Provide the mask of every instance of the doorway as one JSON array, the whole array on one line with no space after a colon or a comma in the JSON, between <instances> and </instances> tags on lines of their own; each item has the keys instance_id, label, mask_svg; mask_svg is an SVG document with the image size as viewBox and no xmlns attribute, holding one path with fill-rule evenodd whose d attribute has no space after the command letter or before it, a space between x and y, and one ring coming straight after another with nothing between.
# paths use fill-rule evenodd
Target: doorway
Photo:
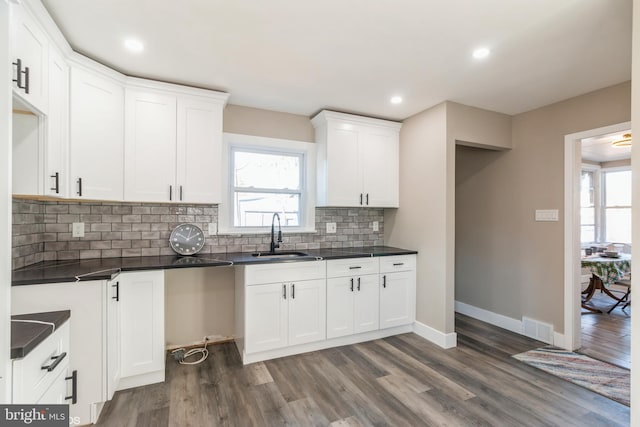
<instances>
[{"instance_id":1,"label":"doorway","mask_svg":"<svg viewBox=\"0 0 640 427\"><path fill-rule=\"evenodd\" d=\"M564 230L565 252L564 305L564 342L561 347L571 350L578 350L582 345L581 323L582 325L581 294L583 287L583 280L582 259L585 253L582 242L593 234L592 239L596 242L602 243L606 236L603 232L606 228L606 220L602 215L606 207L594 208L594 218L593 225L586 221L581 222L581 194L583 179L583 145L593 148L598 145L605 146L607 137L614 138L631 129L631 122L623 123L576 133L565 136L565 205ZM592 169L602 169L599 164ZM594 220L598 216L600 217L598 221ZM592 163L603 163L593 161Z\"/></svg>"}]
</instances>

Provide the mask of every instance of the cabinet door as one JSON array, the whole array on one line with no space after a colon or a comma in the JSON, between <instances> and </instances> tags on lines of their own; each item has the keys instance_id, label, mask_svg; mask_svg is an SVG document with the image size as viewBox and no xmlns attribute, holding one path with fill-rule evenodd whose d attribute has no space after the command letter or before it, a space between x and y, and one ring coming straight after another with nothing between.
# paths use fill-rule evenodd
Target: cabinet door
<instances>
[{"instance_id":1,"label":"cabinet door","mask_svg":"<svg viewBox=\"0 0 640 427\"><path fill-rule=\"evenodd\" d=\"M23 73L20 77L24 86L28 83L28 90L18 87L16 82L12 82L14 93L42 112L47 113L47 93L48 83L47 79L48 55L48 40L44 32L22 6L11 3L11 23L12 31L11 35L12 65L13 79L17 79L17 67L15 63L19 58L23 70L28 66L28 76Z\"/></svg>"},{"instance_id":2,"label":"cabinet door","mask_svg":"<svg viewBox=\"0 0 640 427\"><path fill-rule=\"evenodd\" d=\"M166 202L178 199L175 186L176 158L176 97L153 93L148 93L127 89L125 103L125 201L145 201Z\"/></svg>"},{"instance_id":3,"label":"cabinet door","mask_svg":"<svg viewBox=\"0 0 640 427\"><path fill-rule=\"evenodd\" d=\"M245 352L250 353L264 351L287 346L288 330L288 288L286 284L274 283L275 284L254 285L246 287L246 321Z\"/></svg>"},{"instance_id":4,"label":"cabinet door","mask_svg":"<svg viewBox=\"0 0 640 427\"><path fill-rule=\"evenodd\" d=\"M382 283L380 289L380 328L386 328L408 324L412 323L415 319L415 271L406 271L404 272L387 273L381 276Z\"/></svg>"},{"instance_id":5,"label":"cabinet door","mask_svg":"<svg viewBox=\"0 0 640 427\"><path fill-rule=\"evenodd\" d=\"M107 282L107 295L106 299L107 303L107 349L106 353L107 361L107 400L111 400L118 386L121 375L121 326L120 293L119 291L120 283L118 279Z\"/></svg>"},{"instance_id":6,"label":"cabinet door","mask_svg":"<svg viewBox=\"0 0 640 427\"><path fill-rule=\"evenodd\" d=\"M326 200L328 206L337 206L348 207L361 205L360 199L362 194L362 176L358 155L359 131L352 127L347 129L340 125L331 125L328 130L328 137L326 166L327 194Z\"/></svg>"},{"instance_id":7,"label":"cabinet door","mask_svg":"<svg viewBox=\"0 0 640 427\"><path fill-rule=\"evenodd\" d=\"M356 278L356 286L354 304L354 333L358 333L371 331L379 329L379 292L378 287L379 279L379 275L367 275Z\"/></svg>"},{"instance_id":8,"label":"cabinet door","mask_svg":"<svg viewBox=\"0 0 640 427\"><path fill-rule=\"evenodd\" d=\"M66 396L71 394L67 390L67 382L65 378L67 374L66 370L63 370L56 379L42 396L38 400L36 403L40 405L57 404L67 404Z\"/></svg>"},{"instance_id":9,"label":"cabinet door","mask_svg":"<svg viewBox=\"0 0 640 427\"><path fill-rule=\"evenodd\" d=\"M354 302L355 282L355 278L345 277L339 277L337 278L331 278L327 279L327 338L334 338L353 334L354 326ZM352 280L354 281L352 289Z\"/></svg>"},{"instance_id":10,"label":"cabinet door","mask_svg":"<svg viewBox=\"0 0 640 427\"><path fill-rule=\"evenodd\" d=\"M319 279L317 280L300 281L291 284L289 288L291 296L289 300L289 336L288 345L294 345L323 340L326 338L326 285L325 280Z\"/></svg>"},{"instance_id":11,"label":"cabinet door","mask_svg":"<svg viewBox=\"0 0 640 427\"><path fill-rule=\"evenodd\" d=\"M146 272L124 273L119 275L120 289L121 317L121 378L158 371L164 371L165 359L164 322L164 271L159 271Z\"/></svg>"},{"instance_id":12,"label":"cabinet door","mask_svg":"<svg viewBox=\"0 0 640 427\"><path fill-rule=\"evenodd\" d=\"M45 144L45 173L44 194L55 197L67 197L68 169L67 164L68 142L69 137L68 128L69 94L69 71L68 66L61 55L53 49L49 50L49 106L47 118L47 140Z\"/></svg>"},{"instance_id":13,"label":"cabinet door","mask_svg":"<svg viewBox=\"0 0 640 427\"><path fill-rule=\"evenodd\" d=\"M363 131L359 147L362 168L363 184L363 191L365 195L365 205L375 207L399 207L399 148L398 133L384 129L371 128Z\"/></svg>"},{"instance_id":14,"label":"cabinet door","mask_svg":"<svg viewBox=\"0 0 640 427\"><path fill-rule=\"evenodd\" d=\"M188 98L179 98L177 108L177 172L178 200L191 203L219 203L221 199L221 189L222 121L222 104L210 103Z\"/></svg>"},{"instance_id":15,"label":"cabinet door","mask_svg":"<svg viewBox=\"0 0 640 427\"><path fill-rule=\"evenodd\" d=\"M124 178L123 163L124 137L123 133L124 119L124 89L118 84L97 75L74 67L71 71L70 132L70 197L103 200L123 200L123 182Z\"/></svg>"}]
</instances>

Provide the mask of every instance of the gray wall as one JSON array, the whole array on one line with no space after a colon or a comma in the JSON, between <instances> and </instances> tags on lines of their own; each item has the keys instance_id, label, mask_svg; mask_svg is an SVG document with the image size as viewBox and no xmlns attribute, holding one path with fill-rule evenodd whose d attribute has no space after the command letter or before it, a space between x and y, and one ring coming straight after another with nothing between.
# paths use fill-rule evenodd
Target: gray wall
<instances>
[{"instance_id":1,"label":"gray wall","mask_svg":"<svg viewBox=\"0 0 640 427\"><path fill-rule=\"evenodd\" d=\"M315 142L315 135L313 127L308 116L265 110L235 105L227 105L224 111L223 124L224 132L265 137L311 142Z\"/></svg>"},{"instance_id":2,"label":"gray wall","mask_svg":"<svg viewBox=\"0 0 640 427\"><path fill-rule=\"evenodd\" d=\"M562 219L564 202L564 135L630 120L631 84L627 82L514 116L512 122L512 150L497 153L474 149L457 149L456 179L456 300L519 320L524 316L553 324L556 332L563 332L563 285L564 279L563 222L534 222L535 209L559 209Z\"/></svg>"}]
</instances>

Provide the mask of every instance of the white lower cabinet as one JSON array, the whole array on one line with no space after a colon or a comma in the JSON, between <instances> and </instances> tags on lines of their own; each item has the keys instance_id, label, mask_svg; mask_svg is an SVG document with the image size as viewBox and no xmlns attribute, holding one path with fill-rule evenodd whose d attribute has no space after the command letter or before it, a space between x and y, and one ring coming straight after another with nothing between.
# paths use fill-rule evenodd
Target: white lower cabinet
<instances>
[{"instance_id":1,"label":"white lower cabinet","mask_svg":"<svg viewBox=\"0 0 640 427\"><path fill-rule=\"evenodd\" d=\"M67 321L23 358L13 360L13 379L12 402L16 404L23 403L64 403L67 391L66 376L70 358L70 344L69 321Z\"/></svg>"},{"instance_id":2,"label":"white lower cabinet","mask_svg":"<svg viewBox=\"0 0 640 427\"><path fill-rule=\"evenodd\" d=\"M378 274L360 276L331 278L327 280L327 338L333 338L375 330L379 329L379 305Z\"/></svg>"},{"instance_id":3,"label":"white lower cabinet","mask_svg":"<svg viewBox=\"0 0 640 427\"><path fill-rule=\"evenodd\" d=\"M28 397L26 402L58 403L61 394L72 395L71 380L67 380L76 371L76 403L70 405L70 415L81 424L96 423L104 402L111 399L116 390L164 381L165 352L164 331L164 271L145 271L121 273L111 281L89 281L77 283L58 283L12 287L12 314L18 314L62 310L71 310L71 317L67 324L69 354L55 373L64 368L59 374L66 384L64 393L62 383L56 385L44 394L37 392L39 397ZM22 392L13 395L19 400ZM63 332L63 326L56 333Z\"/></svg>"},{"instance_id":4,"label":"white lower cabinet","mask_svg":"<svg viewBox=\"0 0 640 427\"><path fill-rule=\"evenodd\" d=\"M416 287L415 255L407 255L405 256L394 256L381 260L380 285L380 328L387 328L409 324L415 322L415 314L416 300L415 302Z\"/></svg>"},{"instance_id":5,"label":"white lower cabinet","mask_svg":"<svg viewBox=\"0 0 640 427\"><path fill-rule=\"evenodd\" d=\"M325 291L325 282L322 278L314 280L303 280L290 283L278 283L247 286L246 292L246 351L250 353L270 350L287 346L301 344L325 339L326 300Z\"/></svg>"},{"instance_id":6,"label":"white lower cabinet","mask_svg":"<svg viewBox=\"0 0 640 427\"><path fill-rule=\"evenodd\" d=\"M129 272L120 274L117 278L119 283L119 295L121 322L120 334L121 356L121 375L118 390L164 381L165 373L164 304L164 271Z\"/></svg>"},{"instance_id":7,"label":"white lower cabinet","mask_svg":"<svg viewBox=\"0 0 640 427\"><path fill-rule=\"evenodd\" d=\"M324 340L326 336L326 269L324 260L282 264L265 264L241 266L236 270L236 343L242 355L257 353Z\"/></svg>"}]
</instances>

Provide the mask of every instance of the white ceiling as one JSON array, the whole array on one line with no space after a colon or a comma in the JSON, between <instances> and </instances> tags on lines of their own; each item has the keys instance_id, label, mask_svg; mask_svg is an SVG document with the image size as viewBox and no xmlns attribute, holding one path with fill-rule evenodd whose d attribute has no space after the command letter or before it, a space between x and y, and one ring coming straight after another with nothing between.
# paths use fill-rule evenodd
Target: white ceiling
<instances>
[{"instance_id":1,"label":"white ceiling","mask_svg":"<svg viewBox=\"0 0 640 427\"><path fill-rule=\"evenodd\" d=\"M581 142L582 159L599 163L611 161L631 159L631 147L615 147L610 144L614 141L621 140L624 133L631 133L631 129L624 132L618 132L601 136L583 139Z\"/></svg>"},{"instance_id":2,"label":"white ceiling","mask_svg":"<svg viewBox=\"0 0 640 427\"><path fill-rule=\"evenodd\" d=\"M512 115L631 79L631 0L324 0L315 2L296 0L42 0L74 49L126 74L230 92L230 103L308 115L325 108L400 120L447 99ZM134 36L146 43L144 53L135 56L124 49L123 40ZM488 58L478 61L470 53L479 46L488 46L492 52ZM405 98L401 105L390 105L389 98L397 94Z\"/></svg>"}]
</instances>

